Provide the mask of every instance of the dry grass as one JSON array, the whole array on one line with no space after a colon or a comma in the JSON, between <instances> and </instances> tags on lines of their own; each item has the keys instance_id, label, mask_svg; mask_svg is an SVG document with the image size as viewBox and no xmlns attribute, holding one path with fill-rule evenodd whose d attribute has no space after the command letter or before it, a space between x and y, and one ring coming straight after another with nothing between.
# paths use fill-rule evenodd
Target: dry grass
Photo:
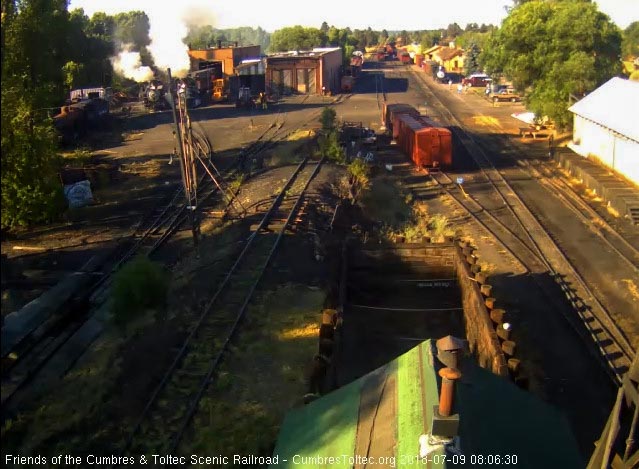
<instances>
[{"instance_id":1,"label":"dry grass","mask_svg":"<svg viewBox=\"0 0 639 469\"><path fill-rule=\"evenodd\" d=\"M620 218L621 216L621 215L618 210L617 210L609 204L606 207L607 210L609 214L616 218Z\"/></svg>"},{"instance_id":2,"label":"dry grass","mask_svg":"<svg viewBox=\"0 0 639 469\"><path fill-rule=\"evenodd\" d=\"M639 300L639 289L632 279L622 279L622 282L625 283L628 290L631 296L635 301Z\"/></svg>"},{"instance_id":3,"label":"dry grass","mask_svg":"<svg viewBox=\"0 0 639 469\"><path fill-rule=\"evenodd\" d=\"M123 141L127 142L128 141L132 141L141 140L143 135L144 135L144 132L132 132L130 133L124 133L123 136Z\"/></svg>"},{"instance_id":4,"label":"dry grass","mask_svg":"<svg viewBox=\"0 0 639 469\"><path fill-rule=\"evenodd\" d=\"M304 286L289 284L264 294L249 307L247 323L240 336L237 345L223 370L223 379L216 381L211 392L202 402L194 423L194 436L184 443L183 451L197 454L243 454L270 455L281 422L287 410L298 403L306 392L305 376L307 366L317 349L318 339L318 327L325 293Z\"/></svg>"},{"instance_id":5,"label":"dry grass","mask_svg":"<svg viewBox=\"0 0 639 469\"><path fill-rule=\"evenodd\" d=\"M308 150L307 146L315 136L314 130L299 130L288 135L284 141L279 143L275 149L271 153L266 164L270 167L276 167L290 164L299 163L303 158Z\"/></svg>"},{"instance_id":6,"label":"dry grass","mask_svg":"<svg viewBox=\"0 0 639 469\"><path fill-rule=\"evenodd\" d=\"M19 415L15 421L6 421L2 431L2 437L5 448L11 448L17 453L30 454L76 454L80 443L85 444L99 435L86 435L80 430L86 421L99 420L99 410L103 402L107 400L115 384L119 370L116 359L117 352L124 340L117 331L111 331L100 338L74 369L63 378L59 385L43 394L30 409ZM58 438L65 433L72 435L68 438Z\"/></svg>"},{"instance_id":7,"label":"dry grass","mask_svg":"<svg viewBox=\"0 0 639 469\"><path fill-rule=\"evenodd\" d=\"M496 271L496 265L485 261L480 261L478 264L482 272L487 273L485 274L490 275Z\"/></svg>"},{"instance_id":8,"label":"dry grass","mask_svg":"<svg viewBox=\"0 0 639 469\"><path fill-rule=\"evenodd\" d=\"M364 212L368 214L371 219L380 221L384 224L394 228L398 228L408 220L411 214L411 206L407 201L406 196L401 189L395 182L392 177L377 177L372 180L370 189L362 195L360 200Z\"/></svg>"}]
</instances>

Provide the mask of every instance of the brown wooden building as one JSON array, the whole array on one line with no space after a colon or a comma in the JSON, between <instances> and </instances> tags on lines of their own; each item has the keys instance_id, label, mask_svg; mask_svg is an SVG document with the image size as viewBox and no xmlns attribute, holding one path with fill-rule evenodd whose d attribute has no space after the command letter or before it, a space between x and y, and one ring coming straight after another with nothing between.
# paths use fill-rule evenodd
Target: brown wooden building
<instances>
[{"instance_id":1,"label":"brown wooden building","mask_svg":"<svg viewBox=\"0 0 639 469\"><path fill-rule=\"evenodd\" d=\"M340 84L342 64L342 48L316 48L311 51L300 52L296 51L272 55L267 57L265 84L268 93L285 94L299 93L304 94L321 94L323 86L327 92L337 93L340 88Z\"/></svg>"},{"instance_id":2,"label":"brown wooden building","mask_svg":"<svg viewBox=\"0 0 639 469\"><path fill-rule=\"evenodd\" d=\"M191 70L195 71L207 68L215 68L218 72L218 78L230 78L236 75L236 67L245 59L255 59L260 57L261 53L261 49L259 45L251 46L221 47L202 49L190 49L188 53L191 59Z\"/></svg>"}]
</instances>

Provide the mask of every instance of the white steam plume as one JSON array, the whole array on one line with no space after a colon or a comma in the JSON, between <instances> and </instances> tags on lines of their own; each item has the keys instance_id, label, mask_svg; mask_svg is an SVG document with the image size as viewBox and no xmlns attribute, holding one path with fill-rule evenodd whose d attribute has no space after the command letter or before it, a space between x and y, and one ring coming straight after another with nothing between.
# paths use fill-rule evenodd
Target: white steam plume
<instances>
[{"instance_id":1,"label":"white steam plume","mask_svg":"<svg viewBox=\"0 0 639 469\"><path fill-rule=\"evenodd\" d=\"M175 9L176 5L167 8L163 3L160 10L147 11L150 21L150 33L151 42L149 49L153 57L156 66L162 70L170 68L174 77L184 77L190 70L190 60L188 54L188 46L182 42L187 35L189 26L215 25L215 16L210 7L195 0L179 3L179 9Z\"/></svg>"},{"instance_id":2,"label":"white steam plume","mask_svg":"<svg viewBox=\"0 0 639 469\"><path fill-rule=\"evenodd\" d=\"M141 65L140 53L130 51L131 45L123 45L121 50L117 56L111 58L112 63L115 71L130 79L134 80L139 83L151 80L154 74L150 67Z\"/></svg>"}]
</instances>

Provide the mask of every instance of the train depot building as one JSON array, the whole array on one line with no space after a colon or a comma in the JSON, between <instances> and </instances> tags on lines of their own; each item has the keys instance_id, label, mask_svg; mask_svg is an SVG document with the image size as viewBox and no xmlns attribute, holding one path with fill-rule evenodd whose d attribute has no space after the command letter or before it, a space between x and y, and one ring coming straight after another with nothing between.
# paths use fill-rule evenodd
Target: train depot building
<instances>
[{"instance_id":1,"label":"train depot building","mask_svg":"<svg viewBox=\"0 0 639 469\"><path fill-rule=\"evenodd\" d=\"M573 105L568 109L574 114L574 126L573 141L569 146L578 154L585 157L593 157L636 184L639 184L639 121L636 115L636 110L639 105L639 83L630 80L614 77L591 93Z\"/></svg>"},{"instance_id":2,"label":"train depot building","mask_svg":"<svg viewBox=\"0 0 639 469\"><path fill-rule=\"evenodd\" d=\"M338 47L331 48L315 48L310 51L294 51L276 54L268 56L266 60L266 87L267 93L283 95L296 93L301 94L322 94L323 91L333 93L338 93L340 86L342 63L342 50Z\"/></svg>"},{"instance_id":3,"label":"train depot building","mask_svg":"<svg viewBox=\"0 0 639 469\"><path fill-rule=\"evenodd\" d=\"M219 71L219 78L230 78L236 76L236 68L243 60L259 58L261 55L261 49L259 45L239 46L235 45L231 47L222 47L221 42L218 42L217 47L204 49L189 49L188 53L191 60L191 70L201 70L209 68Z\"/></svg>"}]
</instances>

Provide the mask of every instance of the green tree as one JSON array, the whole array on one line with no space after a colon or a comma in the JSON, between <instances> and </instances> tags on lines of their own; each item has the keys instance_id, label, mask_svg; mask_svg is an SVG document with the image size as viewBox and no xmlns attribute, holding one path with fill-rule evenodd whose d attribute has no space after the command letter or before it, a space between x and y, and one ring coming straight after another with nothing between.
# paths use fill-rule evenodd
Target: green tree
<instances>
[{"instance_id":1,"label":"green tree","mask_svg":"<svg viewBox=\"0 0 639 469\"><path fill-rule=\"evenodd\" d=\"M420 34L419 41L422 47L422 50L425 51L435 45L437 40L440 36L439 31L425 31Z\"/></svg>"},{"instance_id":2,"label":"green tree","mask_svg":"<svg viewBox=\"0 0 639 469\"><path fill-rule=\"evenodd\" d=\"M464 63L465 74L468 75L480 71L481 67L479 61L480 50L476 43L472 43L466 50L466 57Z\"/></svg>"},{"instance_id":3,"label":"green tree","mask_svg":"<svg viewBox=\"0 0 639 469\"><path fill-rule=\"evenodd\" d=\"M313 48L322 46L324 42L324 35L319 29L310 27L303 27L299 26L287 27L274 31L271 37L271 42L270 47L272 51L304 50L308 50Z\"/></svg>"},{"instance_id":4,"label":"green tree","mask_svg":"<svg viewBox=\"0 0 639 469\"><path fill-rule=\"evenodd\" d=\"M501 28L493 32L479 60L491 75L503 74L514 82L515 87L525 93L529 108L539 116L548 115L560 126L568 126L571 120L567 103L570 94L581 95L595 88L619 72L620 68L619 58L621 39L620 31L605 14L598 11L595 4L579 0L551 1L532 0L515 7L503 22Z\"/></svg>"},{"instance_id":5,"label":"green tree","mask_svg":"<svg viewBox=\"0 0 639 469\"><path fill-rule=\"evenodd\" d=\"M463 32L462 28L455 22L456 23L449 24L446 30L445 31L445 36L449 38L454 38L462 34Z\"/></svg>"},{"instance_id":6,"label":"green tree","mask_svg":"<svg viewBox=\"0 0 639 469\"><path fill-rule=\"evenodd\" d=\"M622 54L623 58L630 57L636 58L639 57L639 21L634 21L624 30L623 35L622 50Z\"/></svg>"},{"instance_id":7,"label":"green tree","mask_svg":"<svg viewBox=\"0 0 639 469\"><path fill-rule=\"evenodd\" d=\"M170 277L160 264L154 262L143 256L139 256L123 266L115 275L112 290L112 300L111 307L113 321L119 326L123 327L149 310L154 310L156 318L163 318L165 310Z\"/></svg>"},{"instance_id":8,"label":"green tree","mask_svg":"<svg viewBox=\"0 0 639 469\"><path fill-rule=\"evenodd\" d=\"M116 14L113 18L114 30L113 38L116 43L123 44L131 44L134 51L139 51L149 45L151 42L149 34L150 24L148 16L142 11L130 11Z\"/></svg>"},{"instance_id":9,"label":"green tree","mask_svg":"<svg viewBox=\"0 0 639 469\"><path fill-rule=\"evenodd\" d=\"M84 65L71 61L69 61L63 66L64 86L70 90L77 86L81 82L84 70Z\"/></svg>"},{"instance_id":10,"label":"green tree","mask_svg":"<svg viewBox=\"0 0 639 469\"><path fill-rule=\"evenodd\" d=\"M2 37L1 146L2 170L1 178L2 200L1 224L3 228L51 220L61 208L61 188L57 178L57 143L52 124L44 108L56 106L63 92L63 67L65 63L68 17L65 1L46 0L3 1L2 8ZM48 50L44 54L42 48L45 43Z\"/></svg>"},{"instance_id":11,"label":"green tree","mask_svg":"<svg viewBox=\"0 0 639 469\"><path fill-rule=\"evenodd\" d=\"M75 77L74 86L83 86L99 84L110 85L113 74L112 65L109 59L115 54L113 34L115 29L113 18L103 13L98 12L90 19L85 15L83 10L79 9L69 12L69 30L67 36L67 60L75 63L82 67L82 72Z\"/></svg>"},{"instance_id":12,"label":"green tree","mask_svg":"<svg viewBox=\"0 0 639 469\"><path fill-rule=\"evenodd\" d=\"M323 132L327 132L336 129L336 111L332 108L326 107L322 110L319 121L321 123Z\"/></svg>"}]
</instances>

